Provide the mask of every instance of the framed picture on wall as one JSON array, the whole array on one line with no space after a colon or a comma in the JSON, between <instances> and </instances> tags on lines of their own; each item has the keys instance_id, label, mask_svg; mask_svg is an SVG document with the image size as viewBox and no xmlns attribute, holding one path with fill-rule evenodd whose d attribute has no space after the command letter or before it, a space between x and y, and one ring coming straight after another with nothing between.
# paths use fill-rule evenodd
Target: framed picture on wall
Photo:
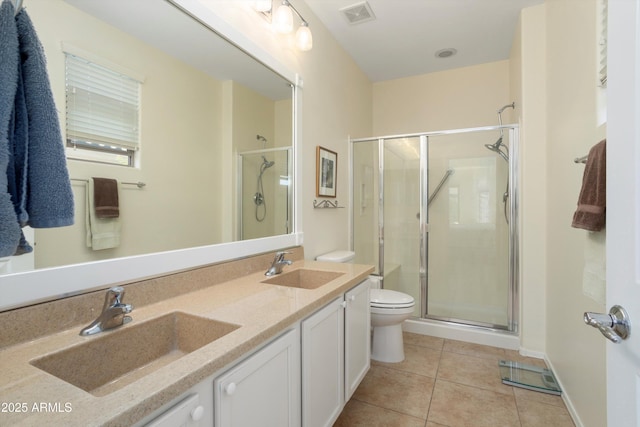
<instances>
[{"instance_id":1,"label":"framed picture on wall","mask_svg":"<svg viewBox=\"0 0 640 427\"><path fill-rule=\"evenodd\" d=\"M336 197L337 177L337 153L334 152L320 146L317 146L316 167L316 191L317 197Z\"/></svg>"}]
</instances>

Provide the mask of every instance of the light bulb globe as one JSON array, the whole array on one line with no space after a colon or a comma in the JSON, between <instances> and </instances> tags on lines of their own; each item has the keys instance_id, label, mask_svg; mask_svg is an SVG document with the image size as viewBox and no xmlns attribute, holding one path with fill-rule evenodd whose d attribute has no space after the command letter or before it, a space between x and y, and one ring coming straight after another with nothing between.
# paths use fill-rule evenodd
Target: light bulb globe
<instances>
[{"instance_id":1,"label":"light bulb globe","mask_svg":"<svg viewBox=\"0 0 640 427\"><path fill-rule=\"evenodd\" d=\"M296 46L302 51L307 51L311 50L313 45L313 41L312 34L308 26L309 25L302 24L298 29L295 36L296 40Z\"/></svg>"},{"instance_id":2,"label":"light bulb globe","mask_svg":"<svg viewBox=\"0 0 640 427\"><path fill-rule=\"evenodd\" d=\"M285 34L289 33L293 31L293 14L289 6L283 4L278 7L275 12L273 16L273 23L275 30L279 33Z\"/></svg>"}]
</instances>

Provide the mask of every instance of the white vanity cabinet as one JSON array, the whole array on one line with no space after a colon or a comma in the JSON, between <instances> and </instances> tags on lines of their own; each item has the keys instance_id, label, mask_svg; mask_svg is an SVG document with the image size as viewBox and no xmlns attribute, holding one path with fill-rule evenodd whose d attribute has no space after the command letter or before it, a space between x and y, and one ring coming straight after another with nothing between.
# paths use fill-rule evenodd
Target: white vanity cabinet
<instances>
[{"instance_id":1,"label":"white vanity cabinet","mask_svg":"<svg viewBox=\"0 0 640 427\"><path fill-rule=\"evenodd\" d=\"M341 296L302 322L302 425L306 427L331 425L339 415L344 403L344 300Z\"/></svg>"},{"instance_id":2,"label":"white vanity cabinet","mask_svg":"<svg viewBox=\"0 0 640 427\"><path fill-rule=\"evenodd\" d=\"M370 367L371 339L370 304L370 298L369 294L371 283L369 279L363 282L346 293L345 298L346 305L345 310L345 396L345 402L349 400L368 371Z\"/></svg>"},{"instance_id":3,"label":"white vanity cabinet","mask_svg":"<svg viewBox=\"0 0 640 427\"><path fill-rule=\"evenodd\" d=\"M260 426L265 427L296 427L300 425L300 329L296 328L289 331L214 380L214 415L216 427Z\"/></svg>"},{"instance_id":4,"label":"white vanity cabinet","mask_svg":"<svg viewBox=\"0 0 640 427\"><path fill-rule=\"evenodd\" d=\"M331 426L334 422L368 370L370 363L370 325L369 294L370 282L366 280L309 317L302 321L302 427Z\"/></svg>"}]
</instances>

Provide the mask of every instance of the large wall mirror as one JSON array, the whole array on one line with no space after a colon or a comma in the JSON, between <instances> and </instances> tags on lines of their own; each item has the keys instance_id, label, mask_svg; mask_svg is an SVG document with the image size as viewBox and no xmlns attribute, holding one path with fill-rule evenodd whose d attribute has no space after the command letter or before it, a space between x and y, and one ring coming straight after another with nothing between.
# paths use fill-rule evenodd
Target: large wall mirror
<instances>
[{"instance_id":1,"label":"large wall mirror","mask_svg":"<svg viewBox=\"0 0 640 427\"><path fill-rule=\"evenodd\" d=\"M221 37L214 14L209 15L198 0L29 0L24 2L47 55L49 76L64 130L65 110L65 57L70 54L125 74L129 72L140 81L140 147L132 167L83 160L67 159L75 201L76 221L73 227L34 230L35 252L15 258L1 266L2 282L9 287L9 300L0 305L4 309L122 281L250 253L299 243L294 229L294 157L296 92L295 76L273 60L265 66L263 53L253 46L239 48L232 29ZM116 178L119 182L120 216L120 244L114 248L95 250L86 244L87 182L94 177ZM73 158L73 147L66 148ZM72 276L76 284L67 284Z\"/></svg>"}]
</instances>

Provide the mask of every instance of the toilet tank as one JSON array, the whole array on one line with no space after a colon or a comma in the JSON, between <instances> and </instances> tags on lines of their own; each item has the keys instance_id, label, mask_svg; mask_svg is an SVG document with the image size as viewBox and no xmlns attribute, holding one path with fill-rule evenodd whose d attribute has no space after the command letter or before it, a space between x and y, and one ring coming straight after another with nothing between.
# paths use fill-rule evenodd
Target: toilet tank
<instances>
[{"instance_id":1,"label":"toilet tank","mask_svg":"<svg viewBox=\"0 0 640 427\"><path fill-rule=\"evenodd\" d=\"M317 261L329 262L340 263L347 263L353 261L355 254L353 251L339 250L331 252L315 257Z\"/></svg>"}]
</instances>

